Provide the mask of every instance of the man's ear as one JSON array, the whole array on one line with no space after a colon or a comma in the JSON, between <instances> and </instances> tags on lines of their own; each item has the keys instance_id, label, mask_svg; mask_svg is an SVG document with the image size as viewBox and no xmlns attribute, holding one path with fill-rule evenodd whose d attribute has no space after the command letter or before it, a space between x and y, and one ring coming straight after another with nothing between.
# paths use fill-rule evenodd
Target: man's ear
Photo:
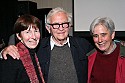
<instances>
[{"instance_id":1,"label":"man's ear","mask_svg":"<svg viewBox=\"0 0 125 83\"><path fill-rule=\"evenodd\" d=\"M50 26L46 26L47 31L50 33Z\"/></svg>"},{"instance_id":2,"label":"man's ear","mask_svg":"<svg viewBox=\"0 0 125 83\"><path fill-rule=\"evenodd\" d=\"M16 33L17 38L20 40L21 40L21 36L20 38L19 33Z\"/></svg>"}]
</instances>

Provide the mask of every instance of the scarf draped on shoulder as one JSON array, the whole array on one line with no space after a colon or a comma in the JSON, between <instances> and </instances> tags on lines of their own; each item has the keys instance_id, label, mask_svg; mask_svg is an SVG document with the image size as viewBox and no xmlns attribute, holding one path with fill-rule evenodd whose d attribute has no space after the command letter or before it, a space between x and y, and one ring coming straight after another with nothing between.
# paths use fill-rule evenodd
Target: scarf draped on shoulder
<instances>
[{"instance_id":1,"label":"scarf draped on shoulder","mask_svg":"<svg viewBox=\"0 0 125 83\"><path fill-rule=\"evenodd\" d=\"M15 46L17 46L19 54L20 54L20 59L22 62L24 66L26 71L31 83L39 83L39 81L37 77L36 73L32 60L28 49L20 42ZM35 57L37 64L40 75L41 79L42 79L42 83L45 83L42 73L39 63L38 59L35 53Z\"/></svg>"}]
</instances>

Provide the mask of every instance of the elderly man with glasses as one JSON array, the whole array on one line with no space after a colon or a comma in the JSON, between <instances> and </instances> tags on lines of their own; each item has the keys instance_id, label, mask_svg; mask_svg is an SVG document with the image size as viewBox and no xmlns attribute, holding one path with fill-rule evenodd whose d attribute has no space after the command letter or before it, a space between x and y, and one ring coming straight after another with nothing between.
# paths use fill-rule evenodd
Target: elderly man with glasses
<instances>
[{"instance_id":1,"label":"elderly man with glasses","mask_svg":"<svg viewBox=\"0 0 125 83\"><path fill-rule=\"evenodd\" d=\"M43 72L44 78L46 82L47 83L87 83L87 64L88 60L86 56L86 54L92 50L93 48L93 47L88 41L83 38L79 38L68 36L70 28L71 28L71 21L72 17L71 14L70 14L61 8L59 7L53 9L48 13L47 18L46 28L51 35L51 37L48 37L41 39L40 45L37 53L41 68ZM6 55L7 54L12 55L16 55L11 57L15 58L19 58L19 55L17 49L15 49L16 47L11 45L4 49L2 53L5 60L7 58Z\"/></svg>"}]
</instances>

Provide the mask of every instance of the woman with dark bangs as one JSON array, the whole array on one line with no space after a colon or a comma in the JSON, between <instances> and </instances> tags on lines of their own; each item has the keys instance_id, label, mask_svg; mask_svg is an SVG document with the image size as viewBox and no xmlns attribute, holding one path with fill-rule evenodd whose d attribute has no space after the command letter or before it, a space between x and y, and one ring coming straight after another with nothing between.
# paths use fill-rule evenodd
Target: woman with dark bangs
<instances>
[{"instance_id":1,"label":"woman with dark bangs","mask_svg":"<svg viewBox=\"0 0 125 83\"><path fill-rule=\"evenodd\" d=\"M39 63L38 59L35 52L36 48L38 45L40 38L40 23L39 19L34 16L30 15L23 15L19 17L16 22L14 26L14 35L15 33L18 40L19 40L16 45L18 49L18 51L20 55L20 60L14 59L10 56L9 55L7 60L5 60L3 58L2 63L2 83L45 83L43 77L41 69Z\"/></svg>"}]
</instances>

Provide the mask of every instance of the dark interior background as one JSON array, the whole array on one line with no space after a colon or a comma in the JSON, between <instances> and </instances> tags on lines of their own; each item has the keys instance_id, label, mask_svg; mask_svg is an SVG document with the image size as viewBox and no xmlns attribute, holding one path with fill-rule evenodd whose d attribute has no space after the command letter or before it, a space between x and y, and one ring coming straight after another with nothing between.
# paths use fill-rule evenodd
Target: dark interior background
<instances>
[{"instance_id":1,"label":"dark interior background","mask_svg":"<svg viewBox=\"0 0 125 83\"><path fill-rule=\"evenodd\" d=\"M15 41L15 36L12 36L13 34L13 27L15 22L20 15L26 14L30 14L35 16L39 18L41 23L41 36L42 38L45 37L49 36L49 33L46 31L45 26L45 17L52 8L37 9L37 3L35 2L30 1L26 1L10 0L2 0L4 1L0 2L0 12L1 10L0 17L0 44L2 44L4 40L5 45L1 48L0 46L0 50L9 44L13 44L17 43ZM9 38L11 37L11 41L9 41Z\"/></svg>"},{"instance_id":2,"label":"dark interior background","mask_svg":"<svg viewBox=\"0 0 125 83\"><path fill-rule=\"evenodd\" d=\"M17 1L18 0L11 0L13 1L9 0L4 0L0 2L0 43L2 39L3 39L6 44L8 41L8 39L12 31L13 25L17 17L16 16Z\"/></svg>"}]
</instances>

